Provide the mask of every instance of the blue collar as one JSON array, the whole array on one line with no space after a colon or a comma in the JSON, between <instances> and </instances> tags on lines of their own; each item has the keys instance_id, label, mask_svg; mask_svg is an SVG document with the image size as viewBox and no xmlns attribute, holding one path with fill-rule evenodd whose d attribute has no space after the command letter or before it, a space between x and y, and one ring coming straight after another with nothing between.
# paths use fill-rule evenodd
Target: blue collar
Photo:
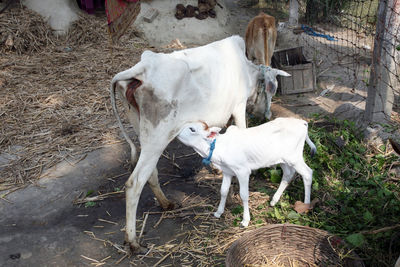
<instances>
[{"instance_id":1,"label":"blue collar","mask_svg":"<svg viewBox=\"0 0 400 267\"><path fill-rule=\"evenodd\" d=\"M216 139L214 139L210 145L210 149L208 157L203 159L202 162L203 164L208 165L211 163L211 159L213 152L215 148Z\"/></svg>"}]
</instances>

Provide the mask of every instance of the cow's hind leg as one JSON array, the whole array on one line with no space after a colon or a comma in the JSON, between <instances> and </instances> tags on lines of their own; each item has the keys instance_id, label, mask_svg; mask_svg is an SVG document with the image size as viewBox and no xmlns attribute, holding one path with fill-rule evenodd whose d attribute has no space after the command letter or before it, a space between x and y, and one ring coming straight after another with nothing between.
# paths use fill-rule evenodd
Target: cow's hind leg
<instances>
[{"instance_id":1,"label":"cow's hind leg","mask_svg":"<svg viewBox=\"0 0 400 267\"><path fill-rule=\"evenodd\" d=\"M174 204L166 198L166 197L160 187L158 176L158 172L156 168L155 168L152 173L149 180L148 181L150 187L157 199L161 206L164 210L171 210L174 208Z\"/></svg>"},{"instance_id":2,"label":"cow's hind leg","mask_svg":"<svg viewBox=\"0 0 400 267\"><path fill-rule=\"evenodd\" d=\"M151 176L155 169L164 147L157 151L152 151L143 147L136 166L125 185L126 185L126 227L125 240L129 246L132 252L142 252L141 247L137 239L136 232L136 217L138 202L142 191L144 186ZM154 183L154 177L153 180Z\"/></svg>"}]
</instances>

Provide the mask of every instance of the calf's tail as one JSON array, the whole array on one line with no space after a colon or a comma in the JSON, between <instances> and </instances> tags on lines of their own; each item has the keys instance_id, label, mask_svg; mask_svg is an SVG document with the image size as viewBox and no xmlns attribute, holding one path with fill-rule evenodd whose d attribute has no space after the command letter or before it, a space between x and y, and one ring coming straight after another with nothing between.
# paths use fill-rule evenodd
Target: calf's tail
<instances>
[{"instance_id":1,"label":"calf's tail","mask_svg":"<svg viewBox=\"0 0 400 267\"><path fill-rule=\"evenodd\" d=\"M308 133L307 132L306 139L306 143L310 146L311 150L310 155L311 153L311 157L312 157L317 153L317 149L315 145L311 140L309 137Z\"/></svg>"}]
</instances>

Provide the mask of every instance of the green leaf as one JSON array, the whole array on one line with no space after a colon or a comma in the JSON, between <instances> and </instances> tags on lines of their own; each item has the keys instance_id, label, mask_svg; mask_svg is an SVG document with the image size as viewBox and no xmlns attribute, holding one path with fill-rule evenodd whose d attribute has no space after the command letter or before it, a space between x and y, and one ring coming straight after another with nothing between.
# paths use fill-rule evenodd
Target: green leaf
<instances>
[{"instance_id":1,"label":"green leaf","mask_svg":"<svg viewBox=\"0 0 400 267\"><path fill-rule=\"evenodd\" d=\"M274 210L274 214L276 218L280 220L284 219L284 216L280 214L282 213L279 212L279 208L278 210L275 206Z\"/></svg>"},{"instance_id":2,"label":"green leaf","mask_svg":"<svg viewBox=\"0 0 400 267\"><path fill-rule=\"evenodd\" d=\"M280 183L281 179L281 171L279 170L272 169L270 170L269 171L271 178L271 182L276 183Z\"/></svg>"},{"instance_id":3,"label":"green leaf","mask_svg":"<svg viewBox=\"0 0 400 267\"><path fill-rule=\"evenodd\" d=\"M399 44L396 48L396 50L400 51L400 46Z\"/></svg>"},{"instance_id":4,"label":"green leaf","mask_svg":"<svg viewBox=\"0 0 400 267\"><path fill-rule=\"evenodd\" d=\"M90 201L89 201L85 203L85 208L94 207L96 204L96 202Z\"/></svg>"},{"instance_id":5,"label":"green leaf","mask_svg":"<svg viewBox=\"0 0 400 267\"><path fill-rule=\"evenodd\" d=\"M374 217L373 216L369 211L366 211L363 215L364 220L366 220L368 222L372 221Z\"/></svg>"},{"instance_id":6,"label":"green leaf","mask_svg":"<svg viewBox=\"0 0 400 267\"><path fill-rule=\"evenodd\" d=\"M355 233L357 234L352 234L346 237L346 240L351 244L356 247L359 247L363 245L365 241L365 236L360 233Z\"/></svg>"},{"instance_id":7,"label":"green leaf","mask_svg":"<svg viewBox=\"0 0 400 267\"><path fill-rule=\"evenodd\" d=\"M290 211L288 214L288 218L294 220L298 219L300 216L297 212L293 211Z\"/></svg>"},{"instance_id":8,"label":"green leaf","mask_svg":"<svg viewBox=\"0 0 400 267\"><path fill-rule=\"evenodd\" d=\"M231 213L234 215L238 215L243 213L243 207L239 205L238 205L232 209Z\"/></svg>"}]
</instances>

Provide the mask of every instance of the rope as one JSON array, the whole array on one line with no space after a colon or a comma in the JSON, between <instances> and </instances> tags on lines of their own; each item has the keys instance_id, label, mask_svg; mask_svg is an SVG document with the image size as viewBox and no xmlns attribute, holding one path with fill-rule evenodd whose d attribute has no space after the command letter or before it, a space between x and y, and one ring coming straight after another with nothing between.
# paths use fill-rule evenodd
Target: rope
<instances>
[{"instance_id":1,"label":"rope","mask_svg":"<svg viewBox=\"0 0 400 267\"><path fill-rule=\"evenodd\" d=\"M202 160L202 163L205 165L210 165L211 161L211 159L213 152L215 148L216 139L214 139L210 145L210 149L208 157Z\"/></svg>"},{"instance_id":2,"label":"rope","mask_svg":"<svg viewBox=\"0 0 400 267\"><path fill-rule=\"evenodd\" d=\"M301 27L304 31L307 34L313 36L326 38L327 40L334 41L338 41L336 40L332 36L318 33L316 33L311 27L303 25L302 25Z\"/></svg>"},{"instance_id":3,"label":"rope","mask_svg":"<svg viewBox=\"0 0 400 267\"><path fill-rule=\"evenodd\" d=\"M256 103L258 97L261 93L265 92L265 75L267 70L270 71L271 69L271 67L261 64L259 66L259 70L261 73L261 78L259 79L258 88L259 89L258 94L256 99Z\"/></svg>"}]
</instances>

